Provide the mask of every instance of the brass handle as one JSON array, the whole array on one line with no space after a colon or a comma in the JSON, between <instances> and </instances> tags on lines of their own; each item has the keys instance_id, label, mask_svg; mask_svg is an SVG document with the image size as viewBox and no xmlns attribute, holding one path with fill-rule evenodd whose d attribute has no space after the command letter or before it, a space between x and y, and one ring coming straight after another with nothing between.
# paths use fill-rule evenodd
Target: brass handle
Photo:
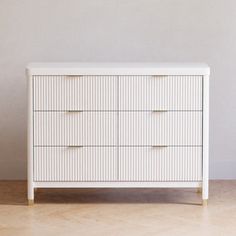
<instances>
[{"instance_id":1,"label":"brass handle","mask_svg":"<svg viewBox=\"0 0 236 236\"><path fill-rule=\"evenodd\" d=\"M79 78L83 77L83 75L66 75L66 78Z\"/></svg>"},{"instance_id":2,"label":"brass handle","mask_svg":"<svg viewBox=\"0 0 236 236\"><path fill-rule=\"evenodd\" d=\"M167 112L169 111L164 109L161 109L157 110L153 110L153 112Z\"/></svg>"},{"instance_id":3,"label":"brass handle","mask_svg":"<svg viewBox=\"0 0 236 236\"><path fill-rule=\"evenodd\" d=\"M164 148L168 147L168 145L152 145L153 148Z\"/></svg>"},{"instance_id":4,"label":"brass handle","mask_svg":"<svg viewBox=\"0 0 236 236\"><path fill-rule=\"evenodd\" d=\"M167 75L152 75L152 77L157 78L165 78L169 76Z\"/></svg>"},{"instance_id":5,"label":"brass handle","mask_svg":"<svg viewBox=\"0 0 236 236\"><path fill-rule=\"evenodd\" d=\"M74 113L79 113L84 111L82 110L67 110L67 112Z\"/></svg>"},{"instance_id":6,"label":"brass handle","mask_svg":"<svg viewBox=\"0 0 236 236\"><path fill-rule=\"evenodd\" d=\"M69 145L68 148L83 148L83 146L81 145Z\"/></svg>"}]
</instances>

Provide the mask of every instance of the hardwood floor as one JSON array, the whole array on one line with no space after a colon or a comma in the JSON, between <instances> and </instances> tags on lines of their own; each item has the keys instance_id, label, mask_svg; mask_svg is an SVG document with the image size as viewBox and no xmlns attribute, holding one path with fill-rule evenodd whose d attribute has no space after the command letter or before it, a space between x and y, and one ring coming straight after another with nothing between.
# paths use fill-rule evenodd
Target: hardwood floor
<instances>
[{"instance_id":1,"label":"hardwood floor","mask_svg":"<svg viewBox=\"0 0 236 236\"><path fill-rule=\"evenodd\" d=\"M54 235L58 236L63 235L77 235L81 236L94 235L112 236L141 235L187 235L204 235L236 235L236 180L232 181L210 181L210 199L207 208L201 205L201 195L192 189L38 189L36 195L34 206L28 206L26 196L26 181L0 181L0 236L17 235L15 236L42 235Z\"/></svg>"}]
</instances>

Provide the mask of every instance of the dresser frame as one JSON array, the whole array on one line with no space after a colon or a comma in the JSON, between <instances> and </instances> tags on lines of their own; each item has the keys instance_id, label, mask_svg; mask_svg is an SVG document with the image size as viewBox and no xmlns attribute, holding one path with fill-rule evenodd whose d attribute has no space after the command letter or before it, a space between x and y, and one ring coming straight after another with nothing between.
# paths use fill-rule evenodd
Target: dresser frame
<instances>
[{"instance_id":1,"label":"dresser frame","mask_svg":"<svg viewBox=\"0 0 236 236\"><path fill-rule=\"evenodd\" d=\"M209 170L209 80L210 70L208 66L204 64L167 64L163 63L153 64L144 63L140 64L118 64L111 63L105 64L69 63L60 63L56 64L50 63L33 63L28 65L26 72L27 72L28 84L28 157L27 161L28 169L27 173L28 177L28 202L31 206L34 202L34 193L37 188L195 188L202 193L202 204L207 206L208 194ZM33 139L34 135L33 120L33 75L110 75L114 76L133 75L201 75L203 79L203 88L202 109L203 114L202 125L202 181L194 182L114 182L42 182L44 181L36 182L33 179Z\"/></svg>"}]
</instances>

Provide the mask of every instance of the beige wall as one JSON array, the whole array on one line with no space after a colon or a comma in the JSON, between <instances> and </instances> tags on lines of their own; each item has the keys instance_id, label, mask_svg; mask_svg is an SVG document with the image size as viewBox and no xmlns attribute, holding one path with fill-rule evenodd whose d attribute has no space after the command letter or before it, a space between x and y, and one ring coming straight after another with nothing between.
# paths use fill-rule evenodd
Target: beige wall
<instances>
[{"instance_id":1,"label":"beige wall","mask_svg":"<svg viewBox=\"0 0 236 236\"><path fill-rule=\"evenodd\" d=\"M142 62L196 62L200 61L207 62L212 68L210 95L210 172L212 178L236 178L236 77L236 1L230 0L93 0L0 0L0 179L26 179L26 130L27 94L24 70L26 63L33 61L73 61L106 62L114 61L129 62L135 61Z\"/></svg>"}]
</instances>

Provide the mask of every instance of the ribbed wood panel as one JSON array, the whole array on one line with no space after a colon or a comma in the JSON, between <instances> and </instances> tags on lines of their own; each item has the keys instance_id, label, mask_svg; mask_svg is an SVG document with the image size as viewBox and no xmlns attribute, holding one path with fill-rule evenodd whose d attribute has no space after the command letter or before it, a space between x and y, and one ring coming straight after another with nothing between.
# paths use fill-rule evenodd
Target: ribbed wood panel
<instances>
[{"instance_id":1,"label":"ribbed wood panel","mask_svg":"<svg viewBox=\"0 0 236 236\"><path fill-rule=\"evenodd\" d=\"M33 76L34 108L33 121L34 131L34 181L40 181L202 181L202 76L69 76ZM156 145L169 145L164 148L150 147ZM165 110L168 112L152 112L155 110ZM75 145L84 147L65 147Z\"/></svg>"},{"instance_id":2,"label":"ribbed wood panel","mask_svg":"<svg viewBox=\"0 0 236 236\"><path fill-rule=\"evenodd\" d=\"M120 166L119 171L120 181L202 181L202 147L175 147L163 148L141 147L122 147L118 150L120 154L119 159Z\"/></svg>"},{"instance_id":3,"label":"ribbed wood panel","mask_svg":"<svg viewBox=\"0 0 236 236\"><path fill-rule=\"evenodd\" d=\"M34 145L52 146L69 145L117 145L117 112L34 112Z\"/></svg>"},{"instance_id":4,"label":"ribbed wood panel","mask_svg":"<svg viewBox=\"0 0 236 236\"><path fill-rule=\"evenodd\" d=\"M122 145L186 145L202 145L202 112L119 112L119 144Z\"/></svg>"},{"instance_id":5,"label":"ribbed wood panel","mask_svg":"<svg viewBox=\"0 0 236 236\"><path fill-rule=\"evenodd\" d=\"M34 147L34 181L112 181L117 180L117 153L116 148L108 147L104 147L74 148L52 147Z\"/></svg>"},{"instance_id":6,"label":"ribbed wood panel","mask_svg":"<svg viewBox=\"0 0 236 236\"><path fill-rule=\"evenodd\" d=\"M157 109L176 110L202 110L202 76L119 76L119 106L120 110L153 110Z\"/></svg>"},{"instance_id":7,"label":"ribbed wood panel","mask_svg":"<svg viewBox=\"0 0 236 236\"><path fill-rule=\"evenodd\" d=\"M67 110L71 109L80 110L117 110L117 92L118 94L117 77L115 76L74 76L70 77L66 76L47 76L33 76L34 84L34 110Z\"/></svg>"}]
</instances>

